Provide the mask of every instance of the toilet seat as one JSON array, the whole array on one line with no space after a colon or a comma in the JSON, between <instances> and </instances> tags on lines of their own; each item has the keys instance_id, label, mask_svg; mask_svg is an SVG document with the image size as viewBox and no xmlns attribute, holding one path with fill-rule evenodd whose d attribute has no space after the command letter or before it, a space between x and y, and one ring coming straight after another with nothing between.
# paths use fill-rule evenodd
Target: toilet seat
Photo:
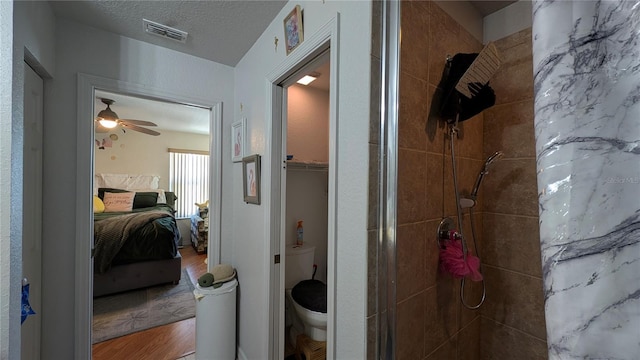
<instances>
[{"instance_id":1,"label":"toilet seat","mask_svg":"<svg viewBox=\"0 0 640 360\"><path fill-rule=\"evenodd\" d=\"M291 292L292 299L300 306L310 311L325 314L327 313L327 289L326 284L318 280L303 280L294 286Z\"/></svg>"}]
</instances>

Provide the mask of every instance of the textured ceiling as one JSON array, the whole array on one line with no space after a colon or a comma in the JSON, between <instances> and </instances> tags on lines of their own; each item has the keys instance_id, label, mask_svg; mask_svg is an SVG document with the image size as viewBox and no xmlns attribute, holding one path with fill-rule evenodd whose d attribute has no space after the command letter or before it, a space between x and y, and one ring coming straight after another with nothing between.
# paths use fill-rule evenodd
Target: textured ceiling
<instances>
[{"instance_id":1,"label":"textured ceiling","mask_svg":"<svg viewBox=\"0 0 640 360\"><path fill-rule=\"evenodd\" d=\"M101 110L105 109L106 105L101 102L100 98L106 98L116 101L110 108L122 119L130 119L150 121L156 123L157 127L150 128L162 132L162 130L168 130L182 132L202 134L209 134L209 110L197 107L147 99L96 90L95 108L96 114Z\"/></svg>"},{"instance_id":2,"label":"textured ceiling","mask_svg":"<svg viewBox=\"0 0 640 360\"><path fill-rule=\"evenodd\" d=\"M286 3L286 1L267 0L263 1L248 1L244 0L222 1L216 0L208 1L50 1L56 16L69 19L111 32L231 66L235 66L254 43ZM142 20L143 18L188 32L189 36L185 44L148 34L143 31Z\"/></svg>"}]
</instances>

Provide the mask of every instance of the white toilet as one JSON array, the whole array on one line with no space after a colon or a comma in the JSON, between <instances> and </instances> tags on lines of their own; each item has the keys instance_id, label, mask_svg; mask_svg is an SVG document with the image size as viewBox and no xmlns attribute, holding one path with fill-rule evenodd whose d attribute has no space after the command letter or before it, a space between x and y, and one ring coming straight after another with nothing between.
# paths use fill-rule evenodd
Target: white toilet
<instances>
[{"instance_id":1,"label":"white toilet","mask_svg":"<svg viewBox=\"0 0 640 360\"><path fill-rule=\"evenodd\" d=\"M291 342L295 347L297 335L303 332L312 339L316 341L326 341L326 326L327 322L326 305L326 300L324 304L324 312L310 310L299 303L306 303L300 299L296 300L292 294L293 288L304 280L311 280L313 272L315 246L305 245L286 245L285 280L285 285L286 297L287 307L288 314L286 314L291 320L292 326L289 334ZM318 298L324 297L326 299L326 286L321 291L319 286L315 286L313 291L317 291ZM314 285L324 284L317 282ZM295 311L290 311L292 306ZM300 285L306 285L307 281Z\"/></svg>"}]
</instances>

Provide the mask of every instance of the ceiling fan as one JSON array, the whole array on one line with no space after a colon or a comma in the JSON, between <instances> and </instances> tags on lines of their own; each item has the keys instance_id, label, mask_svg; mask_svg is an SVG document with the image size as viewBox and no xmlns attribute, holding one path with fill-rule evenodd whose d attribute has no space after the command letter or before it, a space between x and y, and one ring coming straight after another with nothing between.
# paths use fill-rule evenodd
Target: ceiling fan
<instances>
[{"instance_id":1,"label":"ceiling fan","mask_svg":"<svg viewBox=\"0 0 640 360\"><path fill-rule=\"evenodd\" d=\"M99 132L107 132L119 125L126 129L135 131L150 135L157 136L161 134L156 131L142 127L143 126L157 126L155 123L147 121L130 119L120 119L116 113L109 108L115 101L111 99L104 98L100 98L102 102L107 105L106 109L99 112L95 119L97 124L96 131Z\"/></svg>"}]
</instances>

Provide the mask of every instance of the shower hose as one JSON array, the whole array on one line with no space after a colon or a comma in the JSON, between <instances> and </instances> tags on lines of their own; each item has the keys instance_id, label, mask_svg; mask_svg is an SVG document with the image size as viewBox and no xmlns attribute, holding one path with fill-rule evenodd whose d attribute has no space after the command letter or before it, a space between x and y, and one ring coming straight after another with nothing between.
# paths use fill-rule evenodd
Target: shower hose
<instances>
[{"instance_id":1,"label":"shower hose","mask_svg":"<svg viewBox=\"0 0 640 360\"><path fill-rule=\"evenodd\" d=\"M458 230L461 240L464 260L466 261L468 247L466 243L466 238L463 232L462 220L463 216L460 204L460 195L458 186L455 154L454 145L454 139L456 138L458 131L457 127L453 124L451 124L449 129L450 137L450 149L451 153L453 177L458 223L459 230ZM476 305L469 305L466 303L464 293L466 277L462 277L460 288L460 298L463 305L468 309L474 310L480 308L486 297L486 289L484 275L482 281L482 296L479 303ZM477 245L474 220L473 207L470 207L469 210L471 230L475 254L479 257ZM482 266L480 262L479 269L480 273L482 273Z\"/></svg>"}]
</instances>

